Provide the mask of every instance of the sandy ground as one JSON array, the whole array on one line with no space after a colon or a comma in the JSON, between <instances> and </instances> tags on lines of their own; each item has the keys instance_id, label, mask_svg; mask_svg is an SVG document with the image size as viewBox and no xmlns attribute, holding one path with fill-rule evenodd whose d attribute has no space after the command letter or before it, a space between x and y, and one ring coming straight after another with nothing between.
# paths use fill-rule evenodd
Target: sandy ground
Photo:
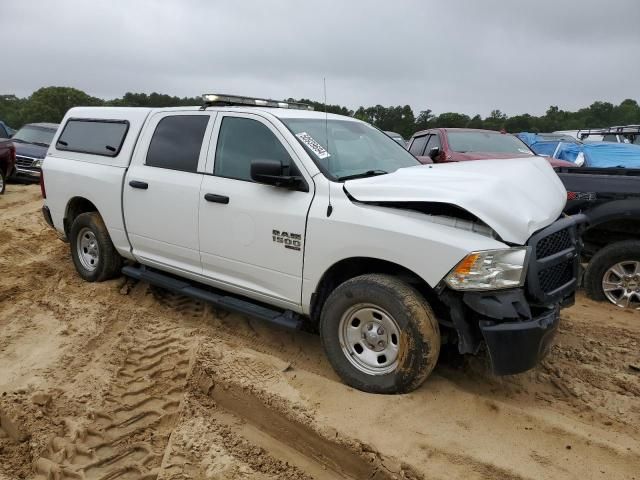
<instances>
[{"instance_id":1,"label":"sandy ground","mask_svg":"<svg viewBox=\"0 0 640 480\"><path fill-rule=\"evenodd\" d=\"M67 248L41 220L39 187L10 185L0 205L0 479L171 479L194 478L229 479L322 479L326 478L415 479L640 479L640 312L623 311L579 297L577 305L565 311L560 334L548 359L538 369L519 376L497 378L487 372L485 359L443 355L433 375L419 390L403 396L378 396L361 393L341 384L325 359L317 336L285 331L236 315L230 315L194 301L120 279L100 284L85 283L75 274Z\"/></svg>"}]
</instances>

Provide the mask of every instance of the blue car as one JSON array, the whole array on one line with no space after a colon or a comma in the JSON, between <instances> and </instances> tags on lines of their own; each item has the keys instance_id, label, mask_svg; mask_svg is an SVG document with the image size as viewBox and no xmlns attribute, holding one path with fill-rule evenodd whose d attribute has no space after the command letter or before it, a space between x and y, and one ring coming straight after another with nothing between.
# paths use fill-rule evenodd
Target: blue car
<instances>
[{"instance_id":1,"label":"blue car","mask_svg":"<svg viewBox=\"0 0 640 480\"><path fill-rule=\"evenodd\" d=\"M59 124L49 123L34 123L25 125L21 128L13 135L12 139L16 149L16 166L13 174L11 178L38 181L40 177L42 162L57 130Z\"/></svg>"}]
</instances>

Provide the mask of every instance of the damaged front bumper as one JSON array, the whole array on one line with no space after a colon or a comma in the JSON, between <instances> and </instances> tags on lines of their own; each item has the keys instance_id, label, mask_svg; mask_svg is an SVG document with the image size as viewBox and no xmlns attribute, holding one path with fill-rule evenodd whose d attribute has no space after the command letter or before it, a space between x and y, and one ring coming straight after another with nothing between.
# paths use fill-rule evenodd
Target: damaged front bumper
<instances>
[{"instance_id":1,"label":"damaged front bumper","mask_svg":"<svg viewBox=\"0 0 640 480\"><path fill-rule=\"evenodd\" d=\"M457 331L458 347L461 354L477 354L483 342L486 345L493 373L497 375L510 375L524 372L536 366L548 353L559 324L561 303L557 303L544 307L531 307L526 297L524 288L491 292L472 292L462 293L449 290L442 293L440 298L449 308L451 324Z\"/></svg>"},{"instance_id":2,"label":"damaged front bumper","mask_svg":"<svg viewBox=\"0 0 640 480\"><path fill-rule=\"evenodd\" d=\"M494 373L498 375L516 374L531 369L542 360L549 350L558 327L561 309L574 303L579 274L580 230L586 221L582 214L558 220L548 227L534 234L526 244L530 251L525 287L506 290L461 292L445 288L440 292L440 298L448 308L451 326L457 331L459 353L477 353L482 343L486 344Z\"/></svg>"},{"instance_id":3,"label":"damaged front bumper","mask_svg":"<svg viewBox=\"0 0 640 480\"><path fill-rule=\"evenodd\" d=\"M497 375L507 375L521 373L534 367L545 357L549 350L558 327L560 318L560 303L532 312L522 289L486 295L464 294L463 301L476 321L488 351L493 371Z\"/></svg>"},{"instance_id":4,"label":"damaged front bumper","mask_svg":"<svg viewBox=\"0 0 640 480\"><path fill-rule=\"evenodd\" d=\"M489 320L480 322L480 328L490 356L493 372L497 375L509 375L524 372L534 367L545 357L549 350L558 327L560 318L560 307L556 307L531 320L520 322L511 322L497 323Z\"/></svg>"}]
</instances>

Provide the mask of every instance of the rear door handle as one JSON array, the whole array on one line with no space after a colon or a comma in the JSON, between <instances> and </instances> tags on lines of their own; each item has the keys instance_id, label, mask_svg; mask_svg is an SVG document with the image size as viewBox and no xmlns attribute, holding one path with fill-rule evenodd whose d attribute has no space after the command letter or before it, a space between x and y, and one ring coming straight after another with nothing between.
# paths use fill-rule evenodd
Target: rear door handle
<instances>
[{"instance_id":1,"label":"rear door handle","mask_svg":"<svg viewBox=\"0 0 640 480\"><path fill-rule=\"evenodd\" d=\"M130 186L134 188L141 189L145 190L148 189L148 183L142 181L132 180L129 183Z\"/></svg>"},{"instance_id":2,"label":"rear door handle","mask_svg":"<svg viewBox=\"0 0 640 480\"><path fill-rule=\"evenodd\" d=\"M214 194L210 193L206 193L204 196L205 200L209 202L219 203L224 204L228 204L229 202L229 197L227 196Z\"/></svg>"}]
</instances>

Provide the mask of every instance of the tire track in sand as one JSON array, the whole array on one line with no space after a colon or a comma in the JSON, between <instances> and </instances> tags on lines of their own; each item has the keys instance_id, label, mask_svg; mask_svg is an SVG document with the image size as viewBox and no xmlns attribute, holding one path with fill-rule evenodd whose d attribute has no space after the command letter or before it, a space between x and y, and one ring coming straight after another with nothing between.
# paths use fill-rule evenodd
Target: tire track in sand
<instances>
[{"instance_id":1,"label":"tire track in sand","mask_svg":"<svg viewBox=\"0 0 640 480\"><path fill-rule=\"evenodd\" d=\"M50 439L46 453L33 464L38 478L102 480L137 479L152 479L156 478L171 433L178 417L196 343L173 328L159 328L151 326L148 330L135 332L133 345L128 351L110 386L105 398L105 408L99 411L90 411L84 418L67 418L63 419L64 435Z\"/></svg>"}]
</instances>

